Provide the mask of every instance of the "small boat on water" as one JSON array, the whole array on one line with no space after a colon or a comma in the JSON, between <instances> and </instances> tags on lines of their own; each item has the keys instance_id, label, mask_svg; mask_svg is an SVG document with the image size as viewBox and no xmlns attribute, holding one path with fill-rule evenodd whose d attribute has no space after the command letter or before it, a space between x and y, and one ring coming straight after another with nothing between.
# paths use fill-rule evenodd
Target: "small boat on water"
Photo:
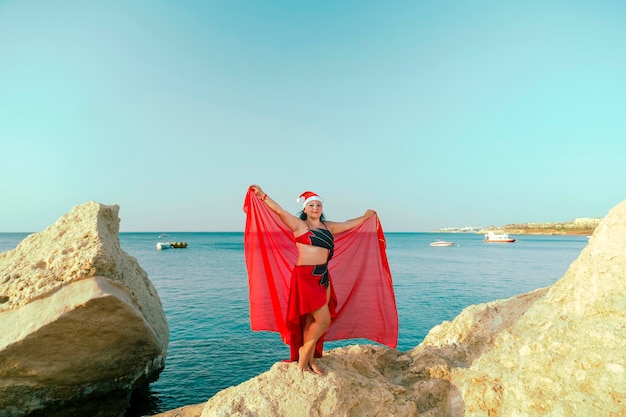
<instances>
[{"instance_id":1,"label":"small boat on water","mask_svg":"<svg viewBox=\"0 0 626 417\"><path fill-rule=\"evenodd\" d=\"M177 242L161 240L162 241L157 242L156 246L157 250L161 250L173 248L185 248L188 246L187 242L181 242L179 241ZM158 234L158 239L163 239L169 237L168 234L164 233L159 235Z\"/></svg>"},{"instance_id":2,"label":"small boat on water","mask_svg":"<svg viewBox=\"0 0 626 417\"><path fill-rule=\"evenodd\" d=\"M504 233L502 233L498 234L492 231L488 231L488 233L484 235L484 242L489 243L512 243L516 241L516 239L515 238L511 238L508 234Z\"/></svg>"},{"instance_id":3,"label":"small boat on water","mask_svg":"<svg viewBox=\"0 0 626 417\"><path fill-rule=\"evenodd\" d=\"M438 239L435 240L437 241L430 243L430 246L437 247L446 247L453 246L454 244L454 242L450 241L442 241Z\"/></svg>"},{"instance_id":4,"label":"small boat on water","mask_svg":"<svg viewBox=\"0 0 626 417\"><path fill-rule=\"evenodd\" d=\"M158 242L156 246L158 251L159 250L160 250L172 248L185 248L188 246L187 242Z\"/></svg>"}]
</instances>

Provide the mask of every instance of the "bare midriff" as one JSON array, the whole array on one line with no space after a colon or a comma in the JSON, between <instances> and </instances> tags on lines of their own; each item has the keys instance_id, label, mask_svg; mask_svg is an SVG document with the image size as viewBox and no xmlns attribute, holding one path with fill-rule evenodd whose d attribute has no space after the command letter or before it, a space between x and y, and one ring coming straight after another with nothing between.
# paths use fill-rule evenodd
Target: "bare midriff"
<instances>
[{"instance_id":1,"label":"bare midriff","mask_svg":"<svg viewBox=\"0 0 626 417\"><path fill-rule=\"evenodd\" d=\"M319 265L326 264L328 259L329 250L324 248L300 243L296 243L297 248L299 253L298 260L296 265Z\"/></svg>"}]
</instances>

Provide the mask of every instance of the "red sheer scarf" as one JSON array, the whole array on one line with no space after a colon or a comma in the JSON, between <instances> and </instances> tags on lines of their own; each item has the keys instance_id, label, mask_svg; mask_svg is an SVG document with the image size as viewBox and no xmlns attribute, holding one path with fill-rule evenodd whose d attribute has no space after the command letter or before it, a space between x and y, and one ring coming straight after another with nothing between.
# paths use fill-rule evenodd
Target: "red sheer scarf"
<instances>
[{"instance_id":1,"label":"red sheer scarf","mask_svg":"<svg viewBox=\"0 0 626 417\"><path fill-rule=\"evenodd\" d=\"M337 299L337 315L324 336L324 340L336 340L356 338L365 338L395 348L398 340L398 319L392 280L385 250L385 237L379 220L376 215L369 218L357 228L335 235L335 253L329 264L331 280ZM285 322L286 318L292 268L296 263L298 255L293 234L276 215L249 189L245 198L243 209L246 214L246 223L244 233L244 253L248 275L251 330L256 331L274 331L280 333L284 342L289 344L289 333Z\"/></svg>"}]
</instances>

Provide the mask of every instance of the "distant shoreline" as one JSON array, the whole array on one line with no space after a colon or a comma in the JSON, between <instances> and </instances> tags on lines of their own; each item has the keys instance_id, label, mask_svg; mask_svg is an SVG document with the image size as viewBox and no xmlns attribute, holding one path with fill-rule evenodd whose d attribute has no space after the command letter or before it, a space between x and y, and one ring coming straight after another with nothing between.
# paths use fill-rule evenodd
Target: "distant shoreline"
<instances>
[{"instance_id":1,"label":"distant shoreline","mask_svg":"<svg viewBox=\"0 0 626 417\"><path fill-rule=\"evenodd\" d=\"M595 229L596 228L582 229L571 229L567 230L559 229L534 229L504 229L506 233L511 234L522 234L545 235L583 235L585 236L592 235Z\"/></svg>"},{"instance_id":2,"label":"distant shoreline","mask_svg":"<svg viewBox=\"0 0 626 417\"><path fill-rule=\"evenodd\" d=\"M481 234L485 234L489 231L500 232L504 232L511 235L519 234L534 235L569 235L576 236L574 235L587 236L592 235L594 231L593 229L575 230L552 230L540 229L542 230L534 229L518 229L496 228L488 228L472 231L453 230L448 228L446 229L435 230L430 233L460 233Z\"/></svg>"},{"instance_id":3,"label":"distant shoreline","mask_svg":"<svg viewBox=\"0 0 626 417\"><path fill-rule=\"evenodd\" d=\"M468 233L485 234L490 231L504 232L508 234L522 234L545 235L580 235L587 236L593 234L601 219L597 218L581 218L570 222L558 223L532 223L510 224L498 227L494 226L484 227L450 227L436 230L433 232L442 233Z\"/></svg>"}]
</instances>

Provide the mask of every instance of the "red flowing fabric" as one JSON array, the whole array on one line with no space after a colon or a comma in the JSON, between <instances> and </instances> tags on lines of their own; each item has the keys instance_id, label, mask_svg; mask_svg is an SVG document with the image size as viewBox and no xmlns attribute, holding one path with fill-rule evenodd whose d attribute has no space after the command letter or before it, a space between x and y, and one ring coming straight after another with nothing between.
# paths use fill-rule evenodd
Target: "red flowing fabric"
<instances>
[{"instance_id":1,"label":"red flowing fabric","mask_svg":"<svg viewBox=\"0 0 626 417\"><path fill-rule=\"evenodd\" d=\"M384 234L378 216L374 215L354 229L335 235L335 251L329 265L332 286L337 299L336 316L324 336L324 340L336 340L356 338L365 338L393 348L397 347L398 331L398 319L392 279L386 255ZM271 210L249 189L245 198L243 209L246 214L246 221L244 233L244 253L248 275L251 330L256 331L274 331L280 333L283 341L290 345L290 336L286 321L292 271L298 257L294 235Z\"/></svg>"},{"instance_id":2,"label":"red flowing fabric","mask_svg":"<svg viewBox=\"0 0 626 417\"><path fill-rule=\"evenodd\" d=\"M303 329L305 325L305 320L306 314L314 311L325 305L327 297L327 286L319 284L320 276L313 273L315 266L294 266L287 309L286 320L287 332L282 334L283 340L286 344L290 345L290 360L294 361L299 359L299 349L303 344ZM330 291L329 310L332 321L337 317L336 308L337 304L337 300L333 285L330 285ZM324 334L318 340L315 346L314 353L314 357L321 357L323 352ZM332 276L330 280L332 283Z\"/></svg>"}]
</instances>

